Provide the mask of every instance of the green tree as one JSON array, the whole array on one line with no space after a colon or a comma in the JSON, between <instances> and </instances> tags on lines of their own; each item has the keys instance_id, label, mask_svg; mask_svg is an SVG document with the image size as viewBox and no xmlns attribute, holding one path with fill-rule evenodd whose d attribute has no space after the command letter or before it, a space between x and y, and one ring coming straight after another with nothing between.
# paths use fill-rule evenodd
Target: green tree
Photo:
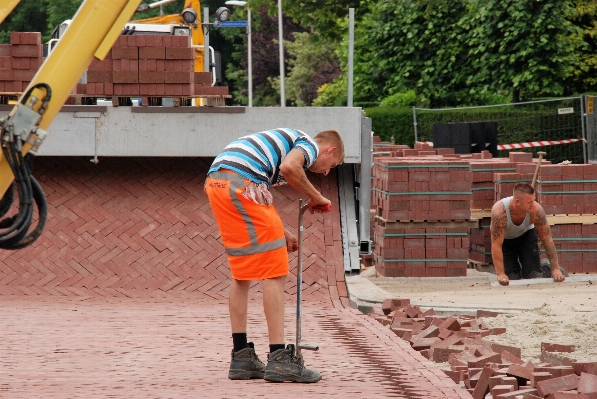
<instances>
[{"instance_id":1,"label":"green tree","mask_svg":"<svg viewBox=\"0 0 597 399\"><path fill-rule=\"evenodd\" d=\"M570 19L573 24L582 29L582 39L587 45L580 50L580 61L572 77L572 87L574 87L576 93L593 92L597 91L597 3L592 0L573 0L576 12L572 14Z\"/></svg>"},{"instance_id":2,"label":"green tree","mask_svg":"<svg viewBox=\"0 0 597 399\"><path fill-rule=\"evenodd\" d=\"M567 20L575 14L570 0L471 0L468 11L460 24L468 33L469 59L475 60L475 71L466 82L477 90L502 91L510 93L514 102L538 96L557 96L566 94L565 80L573 75L580 61L579 51L584 45L580 35L580 29Z\"/></svg>"},{"instance_id":3,"label":"green tree","mask_svg":"<svg viewBox=\"0 0 597 399\"><path fill-rule=\"evenodd\" d=\"M423 102L432 105L445 105L458 102L466 85L466 76L471 72L471 64L467 58L466 31L458 23L466 12L465 0L446 1L434 0L416 0L410 1L391 0L374 4L357 29L355 60L355 101L378 101L389 95L407 90L414 89Z\"/></svg>"},{"instance_id":4,"label":"green tree","mask_svg":"<svg viewBox=\"0 0 597 399\"><path fill-rule=\"evenodd\" d=\"M10 43L10 32L42 32L42 37L47 30L46 22L47 16L46 7L49 0L22 0L12 11L2 23L0 31L0 43Z\"/></svg>"},{"instance_id":5,"label":"green tree","mask_svg":"<svg viewBox=\"0 0 597 399\"><path fill-rule=\"evenodd\" d=\"M335 53L335 45L330 42L324 42L316 43L310 40L310 33L304 32L298 32L294 34L294 42L285 41L285 47L287 47L290 58L288 61L290 68L287 79L285 81L287 99L298 106L309 106L317 96L317 89L324 84L331 82L341 74L338 58ZM274 78L277 88L279 85L279 78Z\"/></svg>"}]
</instances>

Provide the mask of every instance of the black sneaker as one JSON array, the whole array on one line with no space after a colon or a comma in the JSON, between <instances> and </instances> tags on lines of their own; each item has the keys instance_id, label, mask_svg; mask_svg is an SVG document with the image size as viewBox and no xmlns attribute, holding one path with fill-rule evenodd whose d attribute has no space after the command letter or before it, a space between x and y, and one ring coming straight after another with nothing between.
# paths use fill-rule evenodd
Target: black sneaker
<instances>
[{"instance_id":1,"label":"black sneaker","mask_svg":"<svg viewBox=\"0 0 597 399\"><path fill-rule=\"evenodd\" d=\"M290 344L284 349L280 349L268 354L268 363L265 372L264 380L272 382L281 382L288 381L304 383L313 383L322 379L321 375L318 371L306 369L303 362L299 358L294 355L295 346Z\"/></svg>"},{"instance_id":2,"label":"black sneaker","mask_svg":"<svg viewBox=\"0 0 597 399\"><path fill-rule=\"evenodd\" d=\"M543 273L544 277L552 277L550 263L548 259L543 259L541 262L541 269ZM564 267L560 266L560 271L564 277L569 277L569 275L567 271Z\"/></svg>"},{"instance_id":3,"label":"black sneaker","mask_svg":"<svg viewBox=\"0 0 597 399\"><path fill-rule=\"evenodd\" d=\"M232 351L232 358L228 378L232 380L246 380L254 378L264 378L265 369L266 369L265 365L258 357L255 352L253 342L248 342L249 347L236 352Z\"/></svg>"}]
</instances>

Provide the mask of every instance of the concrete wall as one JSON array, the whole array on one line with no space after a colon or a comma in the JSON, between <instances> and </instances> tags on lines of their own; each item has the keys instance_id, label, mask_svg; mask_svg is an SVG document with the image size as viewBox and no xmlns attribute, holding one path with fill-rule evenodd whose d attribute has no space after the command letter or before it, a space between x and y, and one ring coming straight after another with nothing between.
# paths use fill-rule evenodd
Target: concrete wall
<instances>
[{"instance_id":1,"label":"concrete wall","mask_svg":"<svg viewBox=\"0 0 597 399\"><path fill-rule=\"evenodd\" d=\"M246 134L279 127L289 127L302 130L313 136L321 130L334 129L340 132L345 142L345 163L360 163L361 153L361 120L364 114L360 108L336 107L290 107L286 108L272 107L130 107L93 106L65 106L50 126L47 139L40 148L38 155L65 156L125 156L214 157L231 141ZM8 116L9 107L0 108L0 117Z\"/></svg>"}]
</instances>

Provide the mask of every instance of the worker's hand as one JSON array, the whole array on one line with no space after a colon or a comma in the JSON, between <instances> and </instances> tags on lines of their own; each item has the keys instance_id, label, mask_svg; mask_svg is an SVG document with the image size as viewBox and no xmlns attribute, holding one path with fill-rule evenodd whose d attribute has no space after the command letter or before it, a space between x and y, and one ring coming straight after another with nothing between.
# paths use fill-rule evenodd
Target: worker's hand
<instances>
[{"instance_id":1,"label":"worker's hand","mask_svg":"<svg viewBox=\"0 0 597 399\"><path fill-rule=\"evenodd\" d=\"M507 275L505 274L498 274L497 277L498 282L502 285L504 286L508 286L509 284L509 279Z\"/></svg>"},{"instance_id":2,"label":"worker's hand","mask_svg":"<svg viewBox=\"0 0 597 399\"><path fill-rule=\"evenodd\" d=\"M565 276L562 274L560 269L559 268L551 271L553 280L556 282L561 282L565 280Z\"/></svg>"},{"instance_id":3,"label":"worker's hand","mask_svg":"<svg viewBox=\"0 0 597 399\"><path fill-rule=\"evenodd\" d=\"M322 213L329 212L331 209L331 201L326 198L322 196L318 199L314 199L312 198L308 204L308 209L311 214L316 213Z\"/></svg>"},{"instance_id":4,"label":"worker's hand","mask_svg":"<svg viewBox=\"0 0 597 399\"><path fill-rule=\"evenodd\" d=\"M287 230L285 228L285 236L287 247L287 251L290 252L294 252L298 250L298 241L296 237L291 233Z\"/></svg>"}]
</instances>

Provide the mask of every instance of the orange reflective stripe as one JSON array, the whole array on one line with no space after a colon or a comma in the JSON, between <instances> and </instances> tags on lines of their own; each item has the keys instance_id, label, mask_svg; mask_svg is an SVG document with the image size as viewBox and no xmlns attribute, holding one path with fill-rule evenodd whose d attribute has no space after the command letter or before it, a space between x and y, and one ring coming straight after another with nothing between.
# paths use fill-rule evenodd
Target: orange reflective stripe
<instances>
[{"instance_id":1,"label":"orange reflective stripe","mask_svg":"<svg viewBox=\"0 0 597 399\"><path fill-rule=\"evenodd\" d=\"M233 277L237 279L255 279L270 278L288 274L288 256L286 250L286 242L281 219L272 205L266 205L258 204L244 197L242 193L249 181L233 173L219 171L210 173L206 181L205 189L221 233L222 241L227 253Z\"/></svg>"}]
</instances>

